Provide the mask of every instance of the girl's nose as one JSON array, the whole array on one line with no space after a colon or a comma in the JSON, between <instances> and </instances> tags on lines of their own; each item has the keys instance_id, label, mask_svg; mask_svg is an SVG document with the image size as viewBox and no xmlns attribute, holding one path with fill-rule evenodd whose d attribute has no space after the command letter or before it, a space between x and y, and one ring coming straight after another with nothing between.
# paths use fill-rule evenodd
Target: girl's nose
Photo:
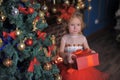
<instances>
[{"instance_id":1,"label":"girl's nose","mask_svg":"<svg viewBox=\"0 0 120 80\"><path fill-rule=\"evenodd\" d=\"M76 26L74 26L74 29L76 29Z\"/></svg>"}]
</instances>

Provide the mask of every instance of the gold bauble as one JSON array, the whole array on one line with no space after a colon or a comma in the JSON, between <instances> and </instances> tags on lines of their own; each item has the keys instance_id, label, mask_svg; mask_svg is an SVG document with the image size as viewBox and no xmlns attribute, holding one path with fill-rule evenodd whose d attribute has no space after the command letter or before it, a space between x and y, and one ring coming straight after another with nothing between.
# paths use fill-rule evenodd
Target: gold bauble
<instances>
[{"instance_id":1,"label":"gold bauble","mask_svg":"<svg viewBox=\"0 0 120 80\"><path fill-rule=\"evenodd\" d=\"M52 64L50 63L45 63L44 68L46 70L51 70L52 68Z\"/></svg>"},{"instance_id":2,"label":"gold bauble","mask_svg":"<svg viewBox=\"0 0 120 80\"><path fill-rule=\"evenodd\" d=\"M57 10L54 6L52 9L53 14L54 13L58 12L57 11Z\"/></svg>"},{"instance_id":3,"label":"gold bauble","mask_svg":"<svg viewBox=\"0 0 120 80\"><path fill-rule=\"evenodd\" d=\"M66 5L70 5L70 4L69 0L67 0L64 2Z\"/></svg>"},{"instance_id":4,"label":"gold bauble","mask_svg":"<svg viewBox=\"0 0 120 80\"><path fill-rule=\"evenodd\" d=\"M24 43L19 43L17 46L18 50L22 51L23 50L24 50L26 46L25 45Z\"/></svg>"},{"instance_id":5,"label":"gold bauble","mask_svg":"<svg viewBox=\"0 0 120 80\"><path fill-rule=\"evenodd\" d=\"M79 10L85 8L85 4L82 2L78 2L76 6L75 6L77 10Z\"/></svg>"},{"instance_id":6,"label":"gold bauble","mask_svg":"<svg viewBox=\"0 0 120 80\"><path fill-rule=\"evenodd\" d=\"M8 67L12 66L12 60L8 58L4 60L3 63L4 66Z\"/></svg>"},{"instance_id":7,"label":"gold bauble","mask_svg":"<svg viewBox=\"0 0 120 80\"><path fill-rule=\"evenodd\" d=\"M78 3L75 7L77 10L80 10L80 7Z\"/></svg>"},{"instance_id":8,"label":"gold bauble","mask_svg":"<svg viewBox=\"0 0 120 80\"><path fill-rule=\"evenodd\" d=\"M21 33L21 31L17 29L16 31L16 35L19 36Z\"/></svg>"},{"instance_id":9,"label":"gold bauble","mask_svg":"<svg viewBox=\"0 0 120 80\"><path fill-rule=\"evenodd\" d=\"M89 6L88 8L89 12L92 8L92 6Z\"/></svg>"},{"instance_id":10,"label":"gold bauble","mask_svg":"<svg viewBox=\"0 0 120 80\"><path fill-rule=\"evenodd\" d=\"M82 9L85 8L85 4L83 3L81 6Z\"/></svg>"},{"instance_id":11,"label":"gold bauble","mask_svg":"<svg viewBox=\"0 0 120 80\"><path fill-rule=\"evenodd\" d=\"M0 47L2 47L3 43L2 39L0 37Z\"/></svg>"},{"instance_id":12,"label":"gold bauble","mask_svg":"<svg viewBox=\"0 0 120 80\"><path fill-rule=\"evenodd\" d=\"M62 18L58 17L57 20L58 25L59 24L62 23Z\"/></svg>"},{"instance_id":13,"label":"gold bauble","mask_svg":"<svg viewBox=\"0 0 120 80\"><path fill-rule=\"evenodd\" d=\"M6 20L6 16L2 14L0 16L0 21L5 21Z\"/></svg>"},{"instance_id":14,"label":"gold bauble","mask_svg":"<svg viewBox=\"0 0 120 80\"><path fill-rule=\"evenodd\" d=\"M62 76L58 74L57 74L55 78L55 80L62 80Z\"/></svg>"},{"instance_id":15,"label":"gold bauble","mask_svg":"<svg viewBox=\"0 0 120 80\"><path fill-rule=\"evenodd\" d=\"M39 17L44 18L45 15L43 11L39 11Z\"/></svg>"}]
</instances>

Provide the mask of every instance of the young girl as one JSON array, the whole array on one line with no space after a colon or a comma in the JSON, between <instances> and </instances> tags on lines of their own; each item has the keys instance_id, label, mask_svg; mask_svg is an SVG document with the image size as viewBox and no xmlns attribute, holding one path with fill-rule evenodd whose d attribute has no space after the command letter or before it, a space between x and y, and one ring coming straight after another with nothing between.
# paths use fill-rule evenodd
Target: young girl
<instances>
[{"instance_id":1,"label":"young girl","mask_svg":"<svg viewBox=\"0 0 120 80\"><path fill-rule=\"evenodd\" d=\"M96 51L92 51L89 47L86 37L82 34L82 31L84 27L83 17L79 12L75 12L71 17L68 22L67 25L68 23L68 31L69 33L63 36L61 40L60 49L60 56L63 57L64 60L64 64L59 66L61 71L61 73L63 80L108 80L108 75L102 72L101 72L95 68L93 67L88 68L81 70L77 70L73 68L68 68L68 66L71 66L69 65L74 63L74 61L71 57L77 58L75 57L77 56L71 53L79 49L82 50L86 49L91 51L93 53Z\"/></svg>"}]
</instances>

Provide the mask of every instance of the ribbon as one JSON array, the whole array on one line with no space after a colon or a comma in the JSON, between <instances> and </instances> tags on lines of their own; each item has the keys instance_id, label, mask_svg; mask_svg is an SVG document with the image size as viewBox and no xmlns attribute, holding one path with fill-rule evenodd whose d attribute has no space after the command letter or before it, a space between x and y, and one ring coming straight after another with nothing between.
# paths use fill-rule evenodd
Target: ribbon
<instances>
[{"instance_id":1,"label":"ribbon","mask_svg":"<svg viewBox=\"0 0 120 80\"><path fill-rule=\"evenodd\" d=\"M29 67L28 68L28 72L33 72L34 70L34 65L39 65L40 64L38 60L37 60L35 56L34 58L30 63Z\"/></svg>"},{"instance_id":2,"label":"ribbon","mask_svg":"<svg viewBox=\"0 0 120 80\"><path fill-rule=\"evenodd\" d=\"M18 9L21 13L28 14L30 13L26 10L28 9L21 6L18 6Z\"/></svg>"},{"instance_id":3,"label":"ribbon","mask_svg":"<svg viewBox=\"0 0 120 80\"><path fill-rule=\"evenodd\" d=\"M76 55L83 54L83 50L75 50L77 51L74 52L72 53Z\"/></svg>"},{"instance_id":4,"label":"ribbon","mask_svg":"<svg viewBox=\"0 0 120 80\"><path fill-rule=\"evenodd\" d=\"M35 10L31 7L25 8L19 5L18 8L18 9L21 13L28 14L32 14L34 11Z\"/></svg>"},{"instance_id":5,"label":"ribbon","mask_svg":"<svg viewBox=\"0 0 120 80\"><path fill-rule=\"evenodd\" d=\"M39 20L41 18L38 16L36 16L34 20Z\"/></svg>"},{"instance_id":6,"label":"ribbon","mask_svg":"<svg viewBox=\"0 0 120 80\"><path fill-rule=\"evenodd\" d=\"M66 7L63 9L58 10L61 12L60 18L64 19L64 20L68 21L72 15L75 11L76 9L72 6L68 7L70 8L66 8Z\"/></svg>"},{"instance_id":7,"label":"ribbon","mask_svg":"<svg viewBox=\"0 0 120 80\"><path fill-rule=\"evenodd\" d=\"M37 38L39 39L42 38L40 39L45 40L46 34L45 32L41 32L39 29L37 32Z\"/></svg>"},{"instance_id":8,"label":"ribbon","mask_svg":"<svg viewBox=\"0 0 120 80\"><path fill-rule=\"evenodd\" d=\"M72 53L74 54L79 55L88 54L92 52L90 51L92 50L88 49L83 50L79 49L74 52Z\"/></svg>"},{"instance_id":9,"label":"ribbon","mask_svg":"<svg viewBox=\"0 0 120 80\"><path fill-rule=\"evenodd\" d=\"M94 65L93 59L93 55L92 57L91 55L87 57L88 61L87 59L88 63L88 66L90 66Z\"/></svg>"},{"instance_id":10,"label":"ribbon","mask_svg":"<svg viewBox=\"0 0 120 80\"><path fill-rule=\"evenodd\" d=\"M52 46L48 46L48 56L51 56L51 50L52 52L55 48L55 45L50 45Z\"/></svg>"},{"instance_id":11,"label":"ribbon","mask_svg":"<svg viewBox=\"0 0 120 80\"><path fill-rule=\"evenodd\" d=\"M9 36L14 39L16 38L16 32L14 30L13 32L7 33L8 32L3 32L3 37L6 38Z\"/></svg>"}]
</instances>

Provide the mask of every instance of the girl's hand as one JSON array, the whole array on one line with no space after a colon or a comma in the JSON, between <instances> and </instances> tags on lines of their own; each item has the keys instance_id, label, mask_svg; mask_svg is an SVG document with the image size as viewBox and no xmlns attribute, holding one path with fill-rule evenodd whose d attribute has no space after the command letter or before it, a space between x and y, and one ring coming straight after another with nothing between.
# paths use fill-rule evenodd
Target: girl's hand
<instances>
[{"instance_id":1,"label":"girl's hand","mask_svg":"<svg viewBox=\"0 0 120 80\"><path fill-rule=\"evenodd\" d=\"M95 53L97 52L91 49L87 49L86 48L87 52L94 53Z\"/></svg>"},{"instance_id":2,"label":"girl's hand","mask_svg":"<svg viewBox=\"0 0 120 80\"><path fill-rule=\"evenodd\" d=\"M96 53L97 52L93 50L89 51L92 53Z\"/></svg>"},{"instance_id":3,"label":"girl's hand","mask_svg":"<svg viewBox=\"0 0 120 80\"><path fill-rule=\"evenodd\" d=\"M77 56L74 54L72 54L72 59L76 59Z\"/></svg>"},{"instance_id":4,"label":"girl's hand","mask_svg":"<svg viewBox=\"0 0 120 80\"><path fill-rule=\"evenodd\" d=\"M73 64L76 57L76 55L71 53L71 54L68 55L67 59L69 64Z\"/></svg>"}]
</instances>

